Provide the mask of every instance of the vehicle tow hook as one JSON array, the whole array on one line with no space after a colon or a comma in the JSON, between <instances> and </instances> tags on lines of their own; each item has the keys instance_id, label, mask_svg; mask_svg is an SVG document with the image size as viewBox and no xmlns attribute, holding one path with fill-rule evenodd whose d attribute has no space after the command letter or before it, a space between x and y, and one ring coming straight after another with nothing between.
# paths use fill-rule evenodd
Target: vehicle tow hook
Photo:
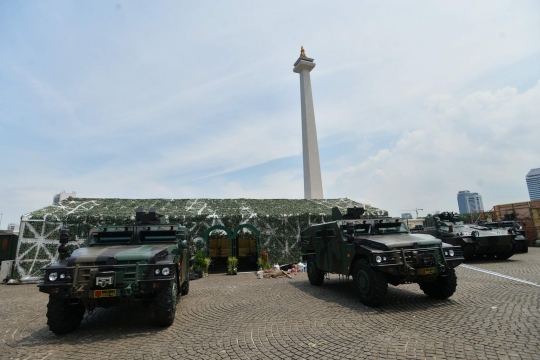
<instances>
[{"instance_id":1,"label":"vehicle tow hook","mask_svg":"<svg viewBox=\"0 0 540 360\"><path fill-rule=\"evenodd\" d=\"M445 264L439 263L440 270L441 272L445 272L446 271L446 267Z\"/></svg>"},{"instance_id":2,"label":"vehicle tow hook","mask_svg":"<svg viewBox=\"0 0 540 360\"><path fill-rule=\"evenodd\" d=\"M84 286L82 285L78 287L76 291L76 296L80 299L82 297L82 293L84 290Z\"/></svg>"}]
</instances>

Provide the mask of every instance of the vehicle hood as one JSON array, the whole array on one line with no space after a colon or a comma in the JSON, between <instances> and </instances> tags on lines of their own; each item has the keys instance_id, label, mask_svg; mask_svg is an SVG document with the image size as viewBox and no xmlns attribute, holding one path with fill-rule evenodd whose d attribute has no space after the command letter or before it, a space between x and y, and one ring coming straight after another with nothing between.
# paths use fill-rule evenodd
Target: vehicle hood
<instances>
[{"instance_id":1,"label":"vehicle hood","mask_svg":"<svg viewBox=\"0 0 540 360\"><path fill-rule=\"evenodd\" d=\"M109 261L109 264L116 264L117 262L130 261L140 261L153 262L162 255L166 255L168 253L167 248L171 246L171 244L153 244L149 245L132 245L110 246L96 246L80 248L74 251L67 260L70 265L82 263L97 262L105 262Z\"/></svg>"},{"instance_id":2,"label":"vehicle hood","mask_svg":"<svg viewBox=\"0 0 540 360\"><path fill-rule=\"evenodd\" d=\"M431 246L429 245L439 246L442 244L441 240L427 234L414 234L398 234L376 235L371 236L365 240L383 244L390 249L402 248L407 247L411 247L413 243L417 243L421 246Z\"/></svg>"}]
</instances>

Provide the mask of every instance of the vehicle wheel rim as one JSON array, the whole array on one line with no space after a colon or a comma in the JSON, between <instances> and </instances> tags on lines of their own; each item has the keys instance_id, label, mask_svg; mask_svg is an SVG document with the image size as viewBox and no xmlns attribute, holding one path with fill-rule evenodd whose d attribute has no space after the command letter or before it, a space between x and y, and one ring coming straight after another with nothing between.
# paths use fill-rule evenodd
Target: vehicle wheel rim
<instances>
[{"instance_id":1,"label":"vehicle wheel rim","mask_svg":"<svg viewBox=\"0 0 540 360\"><path fill-rule=\"evenodd\" d=\"M358 288L362 294L366 295L369 293L370 285L370 280L368 275L365 271L361 270L358 274L357 285Z\"/></svg>"}]
</instances>

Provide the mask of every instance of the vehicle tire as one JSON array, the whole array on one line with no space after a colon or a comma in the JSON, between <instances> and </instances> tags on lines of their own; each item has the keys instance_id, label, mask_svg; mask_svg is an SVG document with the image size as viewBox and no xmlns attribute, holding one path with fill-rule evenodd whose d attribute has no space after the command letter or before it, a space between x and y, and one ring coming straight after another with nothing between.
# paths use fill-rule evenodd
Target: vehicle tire
<instances>
[{"instance_id":1,"label":"vehicle tire","mask_svg":"<svg viewBox=\"0 0 540 360\"><path fill-rule=\"evenodd\" d=\"M47 306L47 325L49 326L49 330L57 334L63 334L68 333L78 328L83 318L85 311L84 306L80 303L75 305L71 305L68 303L68 299L58 298L51 298L50 296Z\"/></svg>"},{"instance_id":2,"label":"vehicle tire","mask_svg":"<svg viewBox=\"0 0 540 360\"><path fill-rule=\"evenodd\" d=\"M522 251L520 252L524 253L528 253L528 244L529 243L525 242L522 248Z\"/></svg>"},{"instance_id":3,"label":"vehicle tire","mask_svg":"<svg viewBox=\"0 0 540 360\"><path fill-rule=\"evenodd\" d=\"M174 321L176 310L177 303L179 302L180 296L178 296L178 288L176 280L173 280L170 286L164 289L158 291L154 299L154 316L156 325L166 327L170 326Z\"/></svg>"},{"instance_id":4,"label":"vehicle tire","mask_svg":"<svg viewBox=\"0 0 540 360\"><path fill-rule=\"evenodd\" d=\"M315 259L315 256L311 256L308 261L307 271L308 273L308 278L311 285L319 286L323 284L324 278L325 273L317 267Z\"/></svg>"},{"instance_id":5,"label":"vehicle tire","mask_svg":"<svg viewBox=\"0 0 540 360\"><path fill-rule=\"evenodd\" d=\"M367 259L361 259L356 261L353 268L353 280L361 302L366 305L372 307L378 307L384 303L388 292L388 284L385 275L382 273L377 271L372 267Z\"/></svg>"},{"instance_id":6,"label":"vehicle tire","mask_svg":"<svg viewBox=\"0 0 540 360\"><path fill-rule=\"evenodd\" d=\"M181 288L181 295L187 295L189 292L189 277L184 283Z\"/></svg>"},{"instance_id":7,"label":"vehicle tire","mask_svg":"<svg viewBox=\"0 0 540 360\"><path fill-rule=\"evenodd\" d=\"M422 291L427 295L434 298L441 299L446 299L452 296L456 290L457 284L457 278L454 269L447 269L444 274L439 274L435 281L427 283L421 283L419 284Z\"/></svg>"},{"instance_id":8,"label":"vehicle tire","mask_svg":"<svg viewBox=\"0 0 540 360\"><path fill-rule=\"evenodd\" d=\"M473 258L475 254L475 248L474 244L467 243L467 244L462 245L463 256L465 260L469 260Z\"/></svg>"}]
</instances>

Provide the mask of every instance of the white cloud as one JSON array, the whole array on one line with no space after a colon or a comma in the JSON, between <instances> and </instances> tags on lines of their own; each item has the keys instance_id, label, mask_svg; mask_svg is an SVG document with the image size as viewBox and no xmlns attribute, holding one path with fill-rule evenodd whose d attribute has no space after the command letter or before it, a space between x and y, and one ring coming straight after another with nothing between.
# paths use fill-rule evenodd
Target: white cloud
<instances>
[{"instance_id":1,"label":"white cloud","mask_svg":"<svg viewBox=\"0 0 540 360\"><path fill-rule=\"evenodd\" d=\"M13 3L12 16L1 18L0 59L0 161L9 167L0 174L0 210L9 221L17 221L22 213L50 204L53 194L63 189L77 191L80 196L136 197L303 197L302 163L286 161L301 154L301 137L298 75L291 71L302 44L317 63L312 79L325 194L330 197L359 197L388 210L422 206L442 209L455 206L455 192L463 187L483 193L486 204L524 197L524 173L537 165L538 86L524 93L538 77L540 23L538 2L501 1L487 5L483 1L421 3L396 1L383 3L306 1L244 4L235 1L215 4L166 2L122 4L121 11L106 3L56 3L34 6Z\"/></svg>"},{"instance_id":2,"label":"white cloud","mask_svg":"<svg viewBox=\"0 0 540 360\"><path fill-rule=\"evenodd\" d=\"M454 100L451 106L440 107L431 115L422 128L411 132L405 131L394 147L380 150L377 155L369 157L364 161L343 171L332 183L333 194L347 194L352 198L373 203L399 216L401 209L422 208L427 212L450 210L457 210L456 191L465 189L479 192L483 197L486 210L496 204L528 200L524 176L531 167L540 166L538 162L540 129L540 81L535 87L522 94L517 94L516 89L507 87L491 92L476 92L459 101ZM445 101L453 101L449 96L436 96Z\"/></svg>"}]
</instances>

